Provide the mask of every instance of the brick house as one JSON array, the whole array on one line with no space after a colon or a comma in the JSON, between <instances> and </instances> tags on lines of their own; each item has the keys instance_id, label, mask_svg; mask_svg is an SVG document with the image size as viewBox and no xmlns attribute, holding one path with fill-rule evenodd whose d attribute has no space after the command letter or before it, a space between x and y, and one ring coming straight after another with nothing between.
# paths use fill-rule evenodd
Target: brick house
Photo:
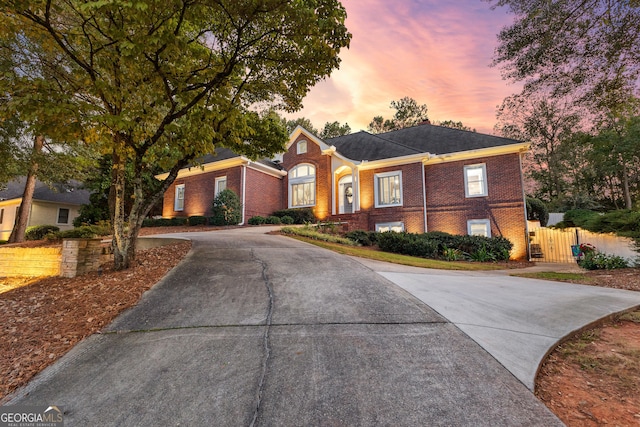
<instances>
[{"instance_id":1,"label":"brick house","mask_svg":"<svg viewBox=\"0 0 640 427\"><path fill-rule=\"evenodd\" d=\"M270 160L252 161L225 149L217 150L217 156L207 156L201 160L202 167L183 169L164 197L163 217L210 215L213 198L222 188L230 188L240 196L244 207L243 222L255 215L266 216L279 209L311 207L318 219L344 223L348 230L406 231L417 233L428 231L443 231L454 234L476 234L506 237L514 243L512 258L525 258L527 253L526 218L520 156L529 148L527 143L500 137L425 124L377 135L363 131L324 141L300 127L294 129L284 152Z\"/></svg>"}]
</instances>

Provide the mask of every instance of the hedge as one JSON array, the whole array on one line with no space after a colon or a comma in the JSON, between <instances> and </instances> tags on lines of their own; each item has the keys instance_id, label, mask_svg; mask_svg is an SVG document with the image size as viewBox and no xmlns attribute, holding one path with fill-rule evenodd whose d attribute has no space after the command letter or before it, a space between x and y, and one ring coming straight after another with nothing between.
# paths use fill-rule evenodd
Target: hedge
<instances>
[{"instance_id":1,"label":"hedge","mask_svg":"<svg viewBox=\"0 0 640 427\"><path fill-rule=\"evenodd\" d=\"M272 215L282 218L288 216L293 219L293 223L298 224L315 223L317 220L311 208L295 208L291 209L287 209L275 211Z\"/></svg>"}]
</instances>

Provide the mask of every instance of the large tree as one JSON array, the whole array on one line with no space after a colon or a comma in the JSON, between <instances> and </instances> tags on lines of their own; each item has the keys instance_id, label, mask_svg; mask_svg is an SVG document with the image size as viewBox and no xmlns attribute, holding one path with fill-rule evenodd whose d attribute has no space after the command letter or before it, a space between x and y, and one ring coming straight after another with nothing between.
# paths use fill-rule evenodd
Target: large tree
<instances>
[{"instance_id":1,"label":"large tree","mask_svg":"<svg viewBox=\"0 0 640 427\"><path fill-rule=\"evenodd\" d=\"M144 218L177 176L178 171L202 155L222 145L251 157L266 156L282 149L287 135L275 114L256 112L256 108L271 106L295 112L310 88L339 65L339 50L349 44L350 36L344 24L346 12L338 0L127 0L97 1L9 0L0 9L2 22L17 39L36 40L46 55L26 55L34 62L40 57L57 59L41 64L61 87L62 105L74 105L83 140L100 147L104 154L110 154L113 162L109 202L114 235L113 244L116 269L127 268L135 256L136 238ZM145 196L144 177L155 166L170 172L154 194ZM133 205L126 210L127 164L132 166ZM44 117L54 105L44 103L37 106L37 113ZM11 100L19 104L21 99L16 96Z\"/></svg>"},{"instance_id":2,"label":"large tree","mask_svg":"<svg viewBox=\"0 0 640 427\"><path fill-rule=\"evenodd\" d=\"M326 122L323 129L320 132L318 136L323 139L328 139L346 135L351 133L351 129L347 122L342 126L337 120L333 122Z\"/></svg>"},{"instance_id":3,"label":"large tree","mask_svg":"<svg viewBox=\"0 0 640 427\"><path fill-rule=\"evenodd\" d=\"M640 67L640 2L636 0L613 1L605 0L485 0L496 6L507 6L516 17L513 24L504 28L498 35L499 44L495 52L494 63L503 67L505 78L525 82L525 92L532 93L542 88L546 91L551 88L553 96L572 95L579 104L589 104L595 113L608 112L611 106L623 102L639 87Z\"/></svg>"},{"instance_id":4,"label":"large tree","mask_svg":"<svg viewBox=\"0 0 640 427\"><path fill-rule=\"evenodd\" d=\"M426 104L418 104L417 101L409 97L404 97L397 101L391 101L390 108L397 110L391 119L386 119L382 116L375 116L368 126L368 130L372 133L382 133L405 128L417 125L425 121L429 121L427 113L428 109Z\"/></svg>"}]
</instances>

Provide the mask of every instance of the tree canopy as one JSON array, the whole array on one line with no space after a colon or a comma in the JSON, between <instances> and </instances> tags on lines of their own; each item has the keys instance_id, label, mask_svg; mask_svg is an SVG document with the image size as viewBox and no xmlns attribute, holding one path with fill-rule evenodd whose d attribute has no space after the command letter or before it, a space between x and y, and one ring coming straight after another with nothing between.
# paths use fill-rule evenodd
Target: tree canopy
<instances>
[{"instance_id":1,"label":"tree canopy","mask_svg":"<svg viewBox=\"0 0 640 427\"><path fill-rule=\"evenodd\" d=\"M8 0L0 11L3 57L11 62L11 109L29 111L31 119L54 124L54 118L64 117L67 125L46 129L99 147L102 154L110 154L113 162L109 202L114 232L114 254L117 268L126 268L134 258L136 237L145 216L175 179L179 170L201 155L215 151L215 146L224 146L251 157L267 156L282 149L287 136L277 117L269 112L259 114L258 109L270 107L293 111L300 108L302 100L310 88L339 65L339 51L348 45L351 37L344 24L346 12L337 0L161 0L66 1L38 0L28 1ZM168 176L152 196L145 196L143 176L156 167L169 171ZM129 211L125 212L126 167L132 164L134 201ZM42 102L33 102L34 92Z\"/></svg>"},{"instance_id":2,"label":"tree canopy","mask_svg":"<svg viewBox=\"0 0 640 427\"><path fill-rule=\"evenodd\" d=\"M426 104L418 104L417 101L409 97L404 97L398 101L392 100L389 107L396 110L391 119L386 119L382 116L375 116L368 126L368 130L372 133L382 133L414 126L428 120L427 113L428 109Z\"/></svg>"}]
</instances>

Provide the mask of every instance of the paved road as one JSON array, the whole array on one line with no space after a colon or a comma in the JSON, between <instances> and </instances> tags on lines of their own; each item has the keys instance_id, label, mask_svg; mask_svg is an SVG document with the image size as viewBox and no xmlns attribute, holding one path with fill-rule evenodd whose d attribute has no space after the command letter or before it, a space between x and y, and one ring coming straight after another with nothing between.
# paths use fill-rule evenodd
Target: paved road
<instances>
[{"instance_id":1,"label":"paved road","mask_svg":"<svg viewBox=\"0 0 640 427\"><path fill-rule=\"evenodd\" d=\"M189 233L195 244L187 259L144 296L140 304L117 319L104 334L91 336L19 392L10 404L63 405L66 426L151 426L166 425L199 426L299 426L534 425L562 425L521 382L460 329L413 296L358 261L284 237L256 234L255 228L225 232Z\"/></svg>"}]
</instances>

